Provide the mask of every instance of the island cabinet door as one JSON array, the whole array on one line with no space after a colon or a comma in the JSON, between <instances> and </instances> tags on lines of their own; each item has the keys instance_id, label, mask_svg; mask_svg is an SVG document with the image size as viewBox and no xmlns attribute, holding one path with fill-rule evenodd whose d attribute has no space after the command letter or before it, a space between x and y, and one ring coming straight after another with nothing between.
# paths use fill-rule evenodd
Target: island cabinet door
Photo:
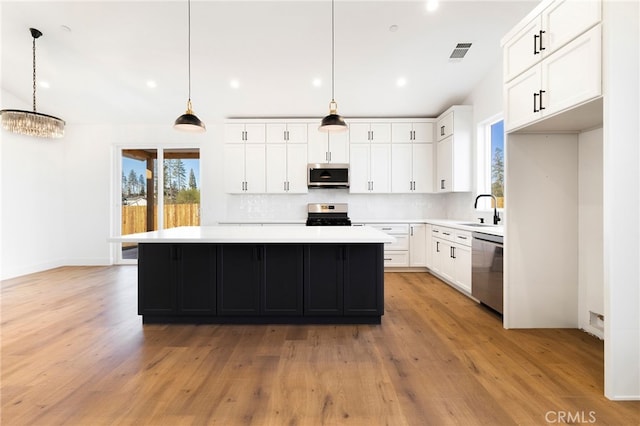
<instances>
[{"instance_id":1,"label":"island cabinet door","mask_svg":"<svg viewBox=\"0 0 640 426\"><path fill-rule=\"evenodd\" d=\"M216 246L212 244L181 244L176 247L178 260L177 266L178 270L177 274L178 280L177 290L178 294L178 304L177 308L180 314L187 315L216 315Z\"/></svg>"},{"instance_id":2,"label":"island cabinet door","mask_svg":"<svg viewBox=\"0 0 640 426\"><path fill-rule=\"evenodd\" d=\"M346 246L344 293L344 316L382 315L384 303L383 282L383 256L384 244L352 244Z\"/></svg>"},{"instance_id":3,"label":"island cabinet door","mask_svg":"<svg viewBox=\"0 0 640 426\"><path fill-rule=\"evenodd\" d=\"M260 314L260 295L261 281L264 275L262 269L263 246L254 244L224 244L217 247L217 310L219 316L251 316Z\"/></svg>"},{"instance_id":4,"label":"island cabinet door","mask_svg":"<svg viewBox=\"0 0 640 426\"><path fill-rule=\"evenodd\" d=\"M304 299L304 316L325 316L343 315L344 261L344 246L331 244L314 244L305 246Z\"/></svg>"},{"instance_id":5,"label":"island cabinet door","mask_svg":"<svg viewBox=\"0 0 640 426\"><path fill-rule=\"evenodd\" d=\"M176 285L175 250L172 244L151 243L138 245L138 315L163 315L174 314L176 310Z\"/></svg>"},{"instance_id":6,"label":"island cabinet door","mask_svg":"<svg viewBox=\"0 0 640 426\"><path fill-rule=\"evenodd\" d=\"M261 315L266 316L301 316L303 312L303 246L299 244L266 244L264 250L265 278L262 283L261 300Z\"/></svg>"}]
</instances>

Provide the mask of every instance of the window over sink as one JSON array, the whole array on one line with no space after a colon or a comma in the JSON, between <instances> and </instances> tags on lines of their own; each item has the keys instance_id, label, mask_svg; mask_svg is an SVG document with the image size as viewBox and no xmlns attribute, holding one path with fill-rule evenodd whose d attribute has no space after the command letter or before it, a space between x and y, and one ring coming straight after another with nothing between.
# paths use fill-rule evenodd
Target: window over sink
<instances>
[{"instance_id":1,"label":"window over sink","mask_svg":"<svg viewBox=\"0 0 640 426\"><path fill-rule=\"evenodd\" d=\"M503 115L499 114L479 123L478 127L477 148L477 194L491 194L496 197L498 209L503 209L505 204L504 189L505 180L504 167L504 124ZM479 200L478 208L482 210L488 210L493 209L490 198Z\"/></svg>"}]
</instances>

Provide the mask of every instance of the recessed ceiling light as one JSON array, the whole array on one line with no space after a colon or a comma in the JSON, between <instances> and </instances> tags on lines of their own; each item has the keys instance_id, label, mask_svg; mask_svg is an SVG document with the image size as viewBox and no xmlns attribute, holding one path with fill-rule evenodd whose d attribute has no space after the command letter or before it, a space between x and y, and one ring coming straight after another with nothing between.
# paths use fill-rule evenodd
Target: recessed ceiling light
<instances>
[{"instance_id":1,"label":"recessed ceiling light","mask_svg":"<svg viewBox=\"0 0 640 426\"><path fill-rule=\"evenodd\" d=\"M438 9L439 5L439 1L437 0L427 0L426 5L426 10L429 12L433 12Z\"/></svg>"},{"instance_id":2,"label":"recessed ceiling light","mask_svg":"<svg viewBox=\"0 0 640 426\"><path fill-rule=\"evenodd\" d=\"M389 27L389 31L392 32L397 32L399 28L399 26L395 24Z\"/></svg>"},{"instance_id":3,"label":"recessed ceiling light","mask_svg":"<svg viewBox=\"0 0 640 426\"><path fill-rule=\"evenodd\" d=\"M315 87L321 87L322 85L322 80L319 78L314 78L312 82L312 85Z\"/></svg>"},{"instance_id":4,"label":"recessed ceiling light","mask_svg":"<svg viewBox=\"0 0 640 426\"><path fill-rule=\"evenodd\" d=\"M60 25L61 30L65 31L66 32L71 32L71 28L69 26L65 25Z\"/></svg>"},{"instance_id":5,"label":"recessed ceiling light","mask_svg":"<svg viewBox=\"0 0 640 426\"><path fill-rule=\"evenodd\" d=\"M43 88L47 89L50 88L50 83L46 81L40 81L39 84L40 87Z\"/></svg>"},{"instance_id":6,"label":"recessed ceiling light","mask_svg":"<svg viewBox=\"0 0 640 426\"><path fill-rule=\"evenodd\" d=\"M407 82L406 78L402 77L401 77L397 79L396 84L398 87L402 87L406 86Z\"/></svg>"},{"instance_id":7,"label":"recessed ceiling light","mask_svg":"<svg viewBox=\"0 0 640 426\"><path fill-rule=\"evenodd\" d=\"M153 80L148 80L146 83L147 87L150 88L156 88L157 86L157 82Z\"/></svg>"},{"instance_id":8,"label":"recessed ceiling light","mask_svg":"<svg viewBox=\"0 0 640 426\"><path fill-rule=\"evenodd\" d=\"M238 80L236 79L232 79L230 82L230 87L236 89L240 87L240 84Z\"/></svg>"}]
</instances>

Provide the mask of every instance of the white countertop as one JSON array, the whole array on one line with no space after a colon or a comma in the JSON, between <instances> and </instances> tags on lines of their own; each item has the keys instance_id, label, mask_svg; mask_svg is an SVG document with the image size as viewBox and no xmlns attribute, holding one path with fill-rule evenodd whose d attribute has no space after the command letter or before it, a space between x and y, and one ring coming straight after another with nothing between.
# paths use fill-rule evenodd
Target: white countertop
<instances>
[{"instance_id":1,"label":"white countertop","mask_svg":"<svg viewBox=\"0 0 640 426\"><path fill-rule=\"evenodd\" d=\"M492 235L504 236L504 226L500 225L485 224L481 224L471 221L440 219L427 219L425 222L430 224L448 227L473 232L479 232Z\"/></svg>"},{"instance_id":2,"label":"white countertop","mask_svg":"<svg viewBox=\"0 0 640 426\"><path fill-rule=\"evenodd\" d=\"M387 234L371 227L365 226L360 227L338 226L267 226L263 227L226 225L226 226L180 227L150 232L133 234L109 238L110 242L163 243L384 243L393 242L395 239Z\"/></svg>"}]
</instances>

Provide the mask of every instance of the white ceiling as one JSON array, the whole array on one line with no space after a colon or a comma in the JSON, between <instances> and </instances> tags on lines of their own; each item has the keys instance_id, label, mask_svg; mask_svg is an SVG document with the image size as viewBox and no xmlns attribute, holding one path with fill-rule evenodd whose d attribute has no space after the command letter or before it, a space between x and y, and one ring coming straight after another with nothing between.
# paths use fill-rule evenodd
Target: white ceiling
<instances>
[{"instance_id":1,"label":"white ceiling","mask_svg":"<svg viewBox=\"0 0 640 426\"><path fill-rule=\"evenodd\" d=\"M28 28L33 26L45 33L37 42L37 80L49 82L50 88L37 87L38 111L58 116L70 123L168 124L185 111L188 92L187 1L41 1L1 1L2 89L25 105L0 105L4 108L31 108L31 38ZM335 1L335 96L341 116L350 117L431 117L463 99L501 57L500 38L535 6L539 1L441 1L436 13L426 12L425 1ZM232 117L320 117L326 114L331 96L331 1L192 1L192 96L194 111L205 123ZM464 60L452 63L448 57L458 42L474 43ZM404 88L395 85L399 77L407 80ZM321 88L311 85L315 78L323 80ZM239 88L230 87L231 79L238 79ZM147 87L148 80L156 81L156 88ZM389 31L394 24L398 31Z\"/></svg>"}]
</instances>

